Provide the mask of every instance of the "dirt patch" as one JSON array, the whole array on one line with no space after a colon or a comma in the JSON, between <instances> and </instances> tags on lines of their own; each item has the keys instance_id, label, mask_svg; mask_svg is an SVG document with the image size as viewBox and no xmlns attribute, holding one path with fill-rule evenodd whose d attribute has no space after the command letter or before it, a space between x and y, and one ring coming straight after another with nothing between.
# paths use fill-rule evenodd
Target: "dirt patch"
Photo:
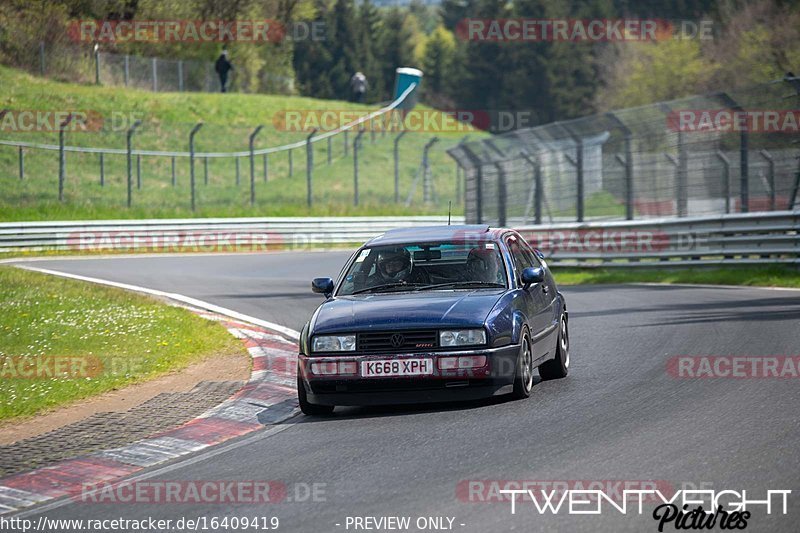
<instances>
[{"instance_id":1,"label":"dirt patch","mask_svg":"<svg viewBox=\"0 0 800 533\"><path fill-rule=\"evenodd\" d=\"M226 354L196 363L184 369L167 374L158 378L106 393L21 420L11 420L0 423L0 446L39 435L85 419L97 413L106 412L124 412L145 402L162 393L189 391L201 382L211 379L215 381L246 381L250 375L250 358L242 355Z\"/></svg>"}]
</instances>

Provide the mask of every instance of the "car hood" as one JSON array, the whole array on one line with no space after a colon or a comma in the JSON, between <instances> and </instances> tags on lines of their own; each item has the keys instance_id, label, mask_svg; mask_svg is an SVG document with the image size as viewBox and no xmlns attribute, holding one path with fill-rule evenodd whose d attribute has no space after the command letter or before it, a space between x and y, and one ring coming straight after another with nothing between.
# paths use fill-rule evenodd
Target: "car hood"
<instances>
[{"instance_id":1,"label":"car hood","mask_svg":"<svg viewBox=\"0 0 800 533\"><path fill-rule=\"evenodd\" d=\"M326 302L320 306L311 324L313 333L340 332L388 329L436 328L444 326L464 327L469 326L478 327L482 326L487 316L503 293L504 289L490 290L481 290L433 291L397 294L389 293L356 295L339 297Z\"/></svg>"}]
</instances>

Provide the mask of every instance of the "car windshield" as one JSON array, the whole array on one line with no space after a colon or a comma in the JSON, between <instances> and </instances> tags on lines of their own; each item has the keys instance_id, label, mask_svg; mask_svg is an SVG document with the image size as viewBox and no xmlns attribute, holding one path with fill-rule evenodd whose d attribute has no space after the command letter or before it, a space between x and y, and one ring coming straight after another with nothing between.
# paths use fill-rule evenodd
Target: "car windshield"
<instances>
[{"instance_id":1,"label":"car windshield","mask_svg":"<svg viewBox=\"0 0 800 533\"><path fill-rule=\"evenodd\" d=\"M439 242L422 244L377 246L364 248L358 254L350 267L338 292L340 296L355 294L408 291L506 288L506 274L497 244L491 242L471 243Z\"/></svg>"}]
</instances>

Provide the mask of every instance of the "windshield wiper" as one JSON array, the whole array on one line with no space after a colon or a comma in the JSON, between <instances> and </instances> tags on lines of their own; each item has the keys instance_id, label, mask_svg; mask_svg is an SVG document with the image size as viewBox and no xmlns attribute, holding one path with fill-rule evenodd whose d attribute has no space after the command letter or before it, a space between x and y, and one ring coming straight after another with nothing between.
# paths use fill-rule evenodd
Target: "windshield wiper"
<instances>
[{"instance_id":1,"label":"windshield wiper","mask_svg":"<svg viewBox=\"0 0 800 533\"><path fill-rule=\"evenodd\" d=\"M394 283L383 284L375 286L368 287L353 291L351 294L352 295L375 291L380 291L400 287L417 287L423 284L419 283L396 282Z\"/></svg>"},{"instance_id":2,"label":"windshield wiper","mask_svg":"<svg viewBox=\"0 0 800 533\"><path fill-rule=\"evenodd\" d=\"M458 281L428 285L414 289L417 291L442 288L451 287L457 288L464 287L476 287L499 288L504 288L505 286L499 283L475 280L470 281Z\"/></svg>"}]
</instances>

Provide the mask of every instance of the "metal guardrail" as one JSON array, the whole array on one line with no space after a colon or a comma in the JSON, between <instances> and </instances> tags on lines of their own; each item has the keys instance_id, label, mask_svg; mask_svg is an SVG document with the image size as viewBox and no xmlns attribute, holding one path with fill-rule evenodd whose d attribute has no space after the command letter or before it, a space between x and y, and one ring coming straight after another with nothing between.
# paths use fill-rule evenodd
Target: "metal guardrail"
<instances>
[{"instance_id":1,"label":"metal guardrail","mask_svg":"<svg viewBox=\"0 0 800 533\"><path fill-rule=\"evenodd\" d=\"M603 267L672 267L729 264L792 264L800 266L800 210L641 221L603 221L527 226L517 228L532 245L542 250L550 263L560 266ZM300 249L318 246L363 242L391 228L446 224L447 216L421 216L413 217L269 218L129 220L0 223L0 252L57 250L74 251L148 250L157 251L171 250L224 251L270 249ZM463 223L463 217L453 217L453 224Z\"/></svg>"},{"instance_id":2,"label":"metal guardrail","mask_svg":"<svg viewBox=\"0 0 800 533\"><path fill-rule=\"evenodd\" d=\"M419 216L415 217L347 217L325 218L248 218L76 221L0 223L0 252L62 250L66 251L141 250L161 251L195 249L199 251L232 251L244 249L296 249L337 244L363 242L391 228L439 225L447 223L447 216ZM452 224L463 224L463 217L452 217Z\"/></svg>"},{"instance_id":3,"label":"metal guardrail","mask_svg":"<svg viewBox=\"0 0 800 533\"><path fill-rule=\"evenodd\" d=\"M800 266L800 210L795 210L677 219L673 218L641 221L603 221L517 227L531 245L541 249L550 263L561 266L600 267L673 267L730 264L792 264Z\"/></svg>"}]
</instances>

